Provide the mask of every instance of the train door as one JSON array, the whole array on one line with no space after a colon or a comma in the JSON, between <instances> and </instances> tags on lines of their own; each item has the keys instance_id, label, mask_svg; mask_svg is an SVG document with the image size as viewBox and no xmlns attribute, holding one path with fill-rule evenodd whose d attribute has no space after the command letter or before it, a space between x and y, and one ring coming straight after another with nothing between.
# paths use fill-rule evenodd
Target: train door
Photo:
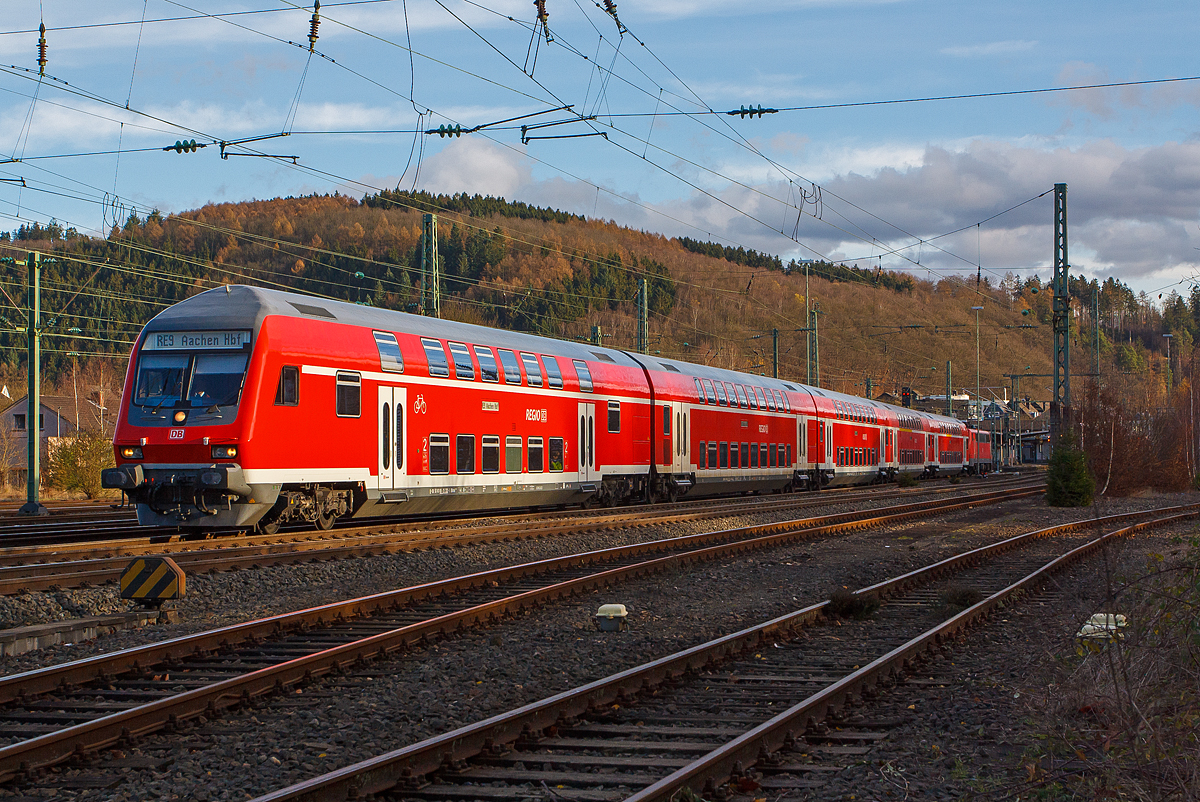
<instances>
[{"instance_id":1,"label":"train door","mask_svg":"<svg viewBox=\"0 0 1200 802\"><path fill-rule=\"evenodd\" d=\"M808 457L808 461L814 464L820 464L823 448L823 438L819 437L820 425L819 420L811 419L807 421Z\"/></svg>"},{"instance_id":2,"label":"train door","mask_svg":"<svg viewBox=\"0 0 1200 802\"><path fill-rule=\"evenodd\" d=\"M591 481L599 476L595 451L595 403L580 402L578 406L579 436L577 452L579 461L579 475L580 481Z\"/></svg>"},{"instance_id":3,"label":"train door","mask_svg":"<svg viewBox=\"0 0 1200 802\"><path fill-rule=\"evenodd\" d=\"M885 442L885 447L884 452L886 464L891 465L894 460L893 453L895 433L891 428L885 430L884 434Z\"/></svg>"},{"instance_id":4,"label":"train door","mask_svg":"<svg viewBox=\"0 0 1200 802\"><path fill-rule=\"evenodd\" d=\"M401 387L379 386L378 406L377 461L379 490L389 490L404 486L404 479L407 474L404 445L406 400L406 389Z\"/></svg>"},{"instance_id":5,"label":"train door","mask_svg":"<svg viewBox=\"0 0 1200 802\"><path fill-rule=\"evenodd\" d=\"M671 402L666 413L667 418L664 422L664 436L670 443L671 448L670 459L663 461L670 463L672 473L679 474L685 472L687 446L686 417L682 402ZM668 427L672 427L669 435L666 431Z\"/></svg>"},{"instance_id":6,"label":"train door","mask_svg":"<svg viewBox=\"0 0 1200 802\"><path fill-rule=\"evenodd\" d=\"M935 436L931 434L926 434L926 444L927 448L926 461L932 463L936 461L935 454Z\"/></svg>"}]
</instances>

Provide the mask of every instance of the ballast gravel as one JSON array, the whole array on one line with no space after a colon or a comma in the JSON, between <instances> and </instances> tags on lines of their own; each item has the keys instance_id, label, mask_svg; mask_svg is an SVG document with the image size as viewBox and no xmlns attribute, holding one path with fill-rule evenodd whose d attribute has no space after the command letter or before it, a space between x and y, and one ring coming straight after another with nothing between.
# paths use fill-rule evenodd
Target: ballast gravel
<instances>
[{"instance_id":1,"label":"ballast gravel","mask_svg":"<svg viewBox=\"0 0 1200 802\"><path fill-rule=\"evenodd\" d=\"M15 793L38 798L105 800L179 799L244 800L495 714L824 599L835 587L861 587L973 547L1046 526L1087 517L1092 511L1052 509L1035 499L982 507L887 528L853 532L833 539L799 542L665 576L636 581L547 607L521 618L460 636L267 701L256 709L233 712L180 733L148 736L131 749L104 753L95 769L73 765L54 770L33 785L0 789L0 798ZM470 571L571 552L719 528L709 522L634 530L231 573L192 579L189 598L180 605L181 624L161 629L161 638L246 618ZM112 635L95 643L7 659L2 663L4 674L146 641L146 631ZM1199 501L1197 493L1101 501L1100 513L1111 514ZM598 633L592 620L598 605L609 602L623 603L630 609L630 629L620 633ZM78 788L98 770L118 774L122 781L112 788ZM745 515L727 526L760 522Z\"/></svg>"}]
</instances>

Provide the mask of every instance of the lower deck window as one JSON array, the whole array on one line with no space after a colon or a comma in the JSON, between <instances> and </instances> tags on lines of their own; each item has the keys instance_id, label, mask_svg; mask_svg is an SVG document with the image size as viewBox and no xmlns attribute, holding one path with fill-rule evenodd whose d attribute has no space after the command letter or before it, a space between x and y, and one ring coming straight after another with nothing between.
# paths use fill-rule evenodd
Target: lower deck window
<instances>
[{"instance_id":1,"label":"lower deck window","mask_svg":"<svg viewBox=\"0 0 1200 802\"><path fill-rule=\"evenodd\" d=\"M743 468L750 467L749 453L750 449L750 444L745 442L741 444L740 452L741 450L741 464Z\"/></svg>"},{"instance_id":2,"label":"lower deck window","mask_svg":"<svg viewBox=\"0 0 1200 802\"><path fill-rule=\"evenodd\" d=\"M562 472L564 469L564 440L561 438L548 438L548 464L550 472Z\"/></svg>"},{"instance_id":3,"label":"lower deck window","mask_svg":"<svg viewBox=\"0 0 1200 802\"><path fill-rule=\"evenodd\" d=\"M522 439L520 436L507 436L505 443L505 469L506 473L521 473L523 468Z\"/></svg>"},{"instance_id":4,"label":"lower deck window","mask_svg":"<svg viewBox=\"0 0 1200 802\"><path fill-rule=\"evenodd\" d=\"M719 462L720 468L729 468L729 448L727 442L719 442Z\"/></svg>"},{"instance_id":5,"label":"lower deck window","mask_svg":"<svg viewBox=\"0 0 1200 802\"><path fill-rule=\"evenodd\" d=\"M718 442L708 442L708 468L713 469L718 468L719 464L718 457Z\"/></svg>"},{"instance_id":6,"label":"lower deck window","mask_svg":"<svg viewBox=\"0 0 1200 802\"><path fill-rule=\"evenodd\" d=\"M740 450L736 442L731 444L730 453L730 468L740 468Z\"/></svg>"},{"instance_id":7,"label":"lower deck window","mask_svg":"<svg viewBox=\"0 0 1200 802\"><path fill-rule=\"evenodd\" d=\"M485 435L482 439L482 473L498 473L500 462L500 437Z\"/></svg>"},{"instance_id":8,"label":"lower deck window","mask_svg":"<svg viewBox=\"0 0 1200 802\"><path fill-rule=\"evenodd\" d=\"M706 467L707 445L705 441L700 441L697 456L697 466L702 469Z\"/></svg>"},{"instance_id":9,"label":"lower deck window","mask_svg":"<svg viewBox=\"0 0 1200 802\"><path fill-rule=\"evenodd\" d=\"M778 467L778 458L777 445L772 442L769 446L769 467L773 468Z\"/></svg>"},{"instance_id":10,"label":"lower deck window","mask_svg":"<svg viewBox=\"0 0 1200 802\"><path fill-rule=\"evenodd\" d=\"M749 454L750 460L750 467L757 469L759 466L759 447L757 443L755 444L750 444Z\"/></svg>"},{"instance_id":11,"label":"lower deck window","mask_svg":"<svg viewBox=\"0 0 1200 802\"><path fill-rule=\"evenodd\" d=\"M340 417L359 417L361 413L361 378L358 373L338 372L336 376L336 415Z\"/></svg>"},{"instance_id":12,"label":"lower deck window","mask_svg":"<svg viewBox=\"0 0 1200 802\"><path fill-rule=\"evenodd\" d=\"M760 467L765 468L769 467L768 454L768 446L765 444L759 444L760 454Z\"/></svg>"},{"instance_id":13,"label":"lower deck window","mask_svg":"<svg viewBox=\"0 0 1200 802\"><path fill-rule=\"evenodd\" d=\"M445 434L431 434L429 438L429 473L434 474L449 474L449 436Z\"/></svg>"},{"instance_id":14,"label":"lower deck window","mask_svg":"<svg viewBox=\"0 0 1200 802\"><path fill-rule=\"evenodd\" d=\"M475 437L472 435L463 435L459 434L456 440L456 473L461 474L471 474L475 473Z\"/></svg>"},{"instance_id":15,"label":"lower deck window","mask_svg":"<svg viewBox=\"0 0 1200 802\"><path fill-rule=\"evenodd\" d=\"M790 467L794 464L792 457L792 448L791 444L786 444L786 458L785 467Z\"/></svg>"},{"instance_id":16,"label":"lower deck window","mask_svg":"<svg viewBox=\"0 0 1200 802\"><path fill-rule=\"evenodd\" d=\"M544 471L544 464L543 459L544 455L543 440L539 437L531 437L528 441L528 471L531 473L539 473Z\"/></svg>"}]
</instances>

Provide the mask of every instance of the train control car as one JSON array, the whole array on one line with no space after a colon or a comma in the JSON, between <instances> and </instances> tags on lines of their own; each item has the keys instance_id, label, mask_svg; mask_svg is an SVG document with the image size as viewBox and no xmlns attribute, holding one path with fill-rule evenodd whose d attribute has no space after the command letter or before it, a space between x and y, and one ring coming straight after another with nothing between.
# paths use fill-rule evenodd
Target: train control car
<instances>
[{"instance_id":1,"label":"train control car","mask_svg":"<svg viewBox=\"0 0 1200 802\"><path fill-rule=\"evenodd\" d=\"M990 430L971 428L969 432L967 443L968 457L968 463L967 472L972 474L984 475L996 469L993 457L993 449L992 434Z\"/></svg>"}]
</instances>

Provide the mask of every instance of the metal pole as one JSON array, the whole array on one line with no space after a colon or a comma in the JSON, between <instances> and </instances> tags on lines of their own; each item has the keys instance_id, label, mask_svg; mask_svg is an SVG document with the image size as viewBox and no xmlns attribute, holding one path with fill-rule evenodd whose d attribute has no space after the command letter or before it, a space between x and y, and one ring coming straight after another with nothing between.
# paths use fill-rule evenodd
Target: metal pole
<instances>
[{"instance_id":1,"label":"metal pole","mask_svg":"<svg viewBox=\"0 0 1200 802\"><path fill-rule=\"evenodd\" d=\"M813 321L811 309L811 301L809 289L809 266L806 262L805 267L805 273L806 289L805 293L807 326L809 330L806 334L807 338L806 365L806 384L813 387Z\"/></svg>"},{"instance_id":2,"label":"metal pole","mask_svg":"<svg viewBox=\"0 0 1200 802\"><path fill-rule=\"evenodd\" d=\"M638 314L637 347L638 353L645 354L648 352L648 329L647 331L648 317L647 308L648 308L647 285L646 278L639 279Z\"/></svg>"},{"instance_id":3,"label":"metal pole","mask_svg":"<svg viewBox=\"0 0 1200 802\"><path fill-rule=\"evenodd\" d=\"M812 333L812 348L814 367L814 378L815 382L814 386L819 388L821 386L819 353L819 341L818 320L820 312L819 304L812 312L812 319L811 323Z\"/></svg>"},{"instance_id":4,"label":"metal pole","mask_svg":"<svg viewBox=\"0 0 1200 802\"><path fill-rule=\"evenodd\" d=\"M1093 295L1094 342L1094 370L1097 390L1100 385L1100 327L1099 304L1099 291L1097 290Z\"/></svg>"},{"instance_id":5,"label":"metal pole","mask_svg":"<svg viewBox=\"0 0 1200 802\"><path fill-rule=\"evenodd\" d=\"M946 414L949 418L953 416L952 403L952 364L950 360L946 361L946 381L945 385L946 391Z\"/></svg>"},{"instance_id":6,"label":"metal pole","mask_svg":"<svg viewBox=\"0 0 1200 802\"><path fill-rule=\"evenodd\" d=\"M1172 389L1171 356L1171 341L1174 335L1170 334L1164 334L1163 336L1167 341L1167 351L1166 374L1168 401Z\"/></svg>"},{"instance_id":7,"label":"metal pole","mask_svg":"<svg viewBox=\"0 0 1200 802\"><path fill-rule=\"evenodd\" d=\"M779 378L779 331L776 327L773 331L773 378Z\"/></svg>"},{"instance_id":8,"label":"metal pole","mask_svg":"<svg viewBox=\"0 0 1200 802\"><path fill-rule=\"evenodd\" d=\"M982 420L982 401L980 389L980 320L979 316L983 306L972 307L976 314L977 331L976 344L976 402L979 413L979 420Z\"/></svg>"},{"instance_id":9,"label":"metal pole","mask_svg":"<svg viewBox=\"0 0 1200 802\"><path fill-rule=\"evenodd\" d=\"M27 501L18 512L27 515L49 515L48 511L40 502L40 291L40 253L30 252L27 257L27 377L28 381L26 426L27 430Z\"/></svg>"},{"instance_id":10,"label":"metal pole","mask_svg":"<svg viewBox=\"0 0 1200 802\"><path fill-rule=\"evenodd\" d=\"M1063 183L1054 184L1054 276L1053 283L1054 391L1051 421L1051 448L1055 446L1068 417L1071 401L1070 384L1069 321L1070 315L1067 210L1067 185Z\"/></svg>"},{"instance_id":11,"label":"metal pole","mask_svg":"<svg viewBox=\"0 0 1200 802\"><path fill-rule=\"evenodd\" d=\"M423 217L423 241L421 271L421 283L419 313L440 318L440 272L437 237L437 215L426 213Z\"/></svg>"}]
</instances>

